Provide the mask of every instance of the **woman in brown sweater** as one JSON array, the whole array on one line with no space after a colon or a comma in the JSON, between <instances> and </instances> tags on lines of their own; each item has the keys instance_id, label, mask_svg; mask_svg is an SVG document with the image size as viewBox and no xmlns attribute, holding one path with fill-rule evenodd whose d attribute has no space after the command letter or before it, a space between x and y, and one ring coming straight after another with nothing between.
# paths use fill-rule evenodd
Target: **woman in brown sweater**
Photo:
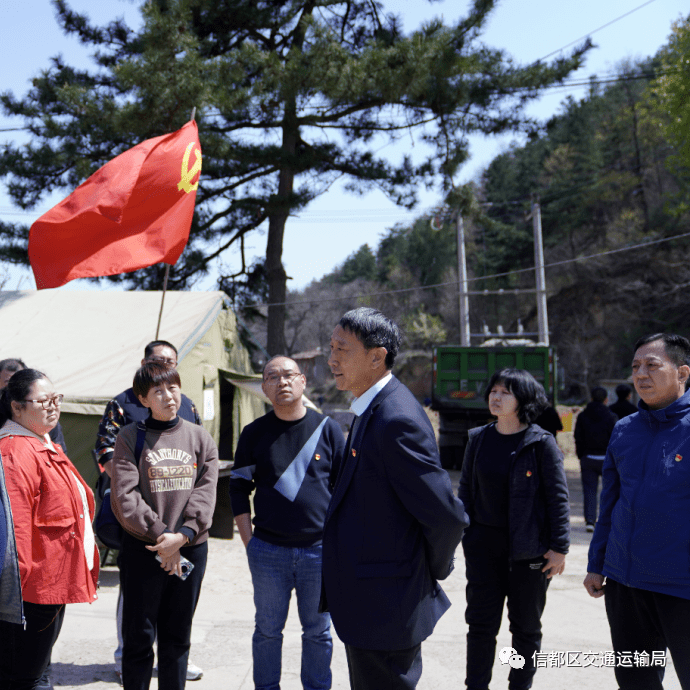
<instances>
[{"instance_id":1,"label":"woman in brown sweater","mask_svg":"<svg viewBox=\"0 0 690 690\"><path fill-rule=\"evenodd\" d=\"M112 482L112 509L126 532L118 559L123 597L123 684L126 690L148 690L153 666L153 643L157 632L159 689L164 690L184 689L192 622L206 566L208 533L215 504L218 469L218 452L213 439L203 428L179 418L177 414L181 401L181 382L177 370L155 362L147 362L134 374L133 391L150 413L146 422L125 426L118 435L113 457Z\"/></svg>"}]
</instances>

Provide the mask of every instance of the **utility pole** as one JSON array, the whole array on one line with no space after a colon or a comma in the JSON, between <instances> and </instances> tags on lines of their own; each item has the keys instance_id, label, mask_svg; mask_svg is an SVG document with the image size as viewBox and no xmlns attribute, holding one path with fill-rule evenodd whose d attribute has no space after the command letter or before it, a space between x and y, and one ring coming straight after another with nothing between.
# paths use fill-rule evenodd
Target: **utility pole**
<instances>
[{"instance_id":1,"label":"utility pole","mask_svg":"<svg viewBox=\"0 0 690 690\"><path fill-rule=\"evenodd\" d=\"M457 251L458 265L459 291L459 319L460 341L462 347L470 347L470 342L469 299L468 298L468 282L466 260L464 230L464 224L462 214L458 211L456 219L457 231Z\"/></svg>"},{"instance_id":2,"label":"utility pole","mask_svg":"<svg viewBox=\"0 0 690 690\"><path fill-rule=\"evenodd\" d=\"M549 337L546 288L544 265L541 219L540 206L538 202L534 202L532 206L531 216L533 221L534 241L535 265L537 300L539 343L549 346Z\"/></svg>"}]
</instances>

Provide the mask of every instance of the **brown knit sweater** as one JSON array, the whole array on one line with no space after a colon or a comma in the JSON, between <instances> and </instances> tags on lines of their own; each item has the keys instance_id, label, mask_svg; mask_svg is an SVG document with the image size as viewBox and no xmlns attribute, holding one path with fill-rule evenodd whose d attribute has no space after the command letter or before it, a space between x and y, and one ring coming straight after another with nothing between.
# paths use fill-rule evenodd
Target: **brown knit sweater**
<instances>
[{"instance_id":1,"label":"brown knit sweater","mask_svg":"<svg viewBox=\"0 0 690 690\"><path fill-rule=\"evenodd\" d=\"M215 505L218 474L218 450L210 434L202 427L181 419L175 427L163 431L147 428L145 443L137 466L134 461L137 432L137 424L126 425L118 434L113 457L111 502L115 516L129 534L145 542L156 543L158 537L167 531L187 533L190 544L195 545L207 540Z\"/></svg>"}]
</instances>

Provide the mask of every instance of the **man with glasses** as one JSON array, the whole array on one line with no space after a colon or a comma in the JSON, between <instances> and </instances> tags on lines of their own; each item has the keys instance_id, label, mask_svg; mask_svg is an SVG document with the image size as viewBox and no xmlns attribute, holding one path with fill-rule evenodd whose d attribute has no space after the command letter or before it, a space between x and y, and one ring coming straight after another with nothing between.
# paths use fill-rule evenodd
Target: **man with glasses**
<instances>
[{"instance_id":1,"label":"man with glasses","mask_svg":"<svg viewBox=\"0 0 690 690\"><path fill-rule=\"evenodd\" d=\"M99 426L95 449L98 462L106 473L110 476L114 449L117 436L122 427L135 422L143 421L148 417L149 409L143 406L130 387L112 399L107 405ZM141 365L152 360L175 368L177 364L177 349L169 342L162 340L157 340L147 343ZM121 594L118 598L117 620L118 646L114 654L116 671L120 680L122 672L122 599ZM201 425L201 419L193 402L183 394L178 416L190 422ZM187 680L200 680L203 674L203 670L189 661L187 675Z\"/></svg>"},{"instance_id":2,"label":"man with glasses","mask_svg":"<svg viewBox=\"0 0 690 690\"><path fill-rule=\"evenodd\" d=\"M273 410L245 427L239 439L230 484L232 506L239 532L245 546L254 588L255 626L252 643L254 684L257 690L280 688L282 640L292 589L296 591L298 611L303 630L302 643L301 680L304 688L310 690L328 690L331 686L331 670L332 644L329 614L318 612L321 589L321 545L323 525L344 447L344 436L338 424L304 405L302 397L307 381L295 361L285 356L275 356L264 367L262 389L273 405ZM249 497L255 490L253 532Z\"/></svg>"},{"instance_id":3,"label":"man with glasses","mask_svg":"<svg viewBox=\"0 0 690 690\"><path fill-rule=\"evenodd\" d=\"M0 361L0 391L6 387L12 375L16 372L28 368L21 359L15 358L8 358ZM60 445L64 453L67 454L67 448L62 429L59 422L49 433L52 442ZM58 406L62 403L63 396L60 395Z\"/></svg>"}]
</instances>

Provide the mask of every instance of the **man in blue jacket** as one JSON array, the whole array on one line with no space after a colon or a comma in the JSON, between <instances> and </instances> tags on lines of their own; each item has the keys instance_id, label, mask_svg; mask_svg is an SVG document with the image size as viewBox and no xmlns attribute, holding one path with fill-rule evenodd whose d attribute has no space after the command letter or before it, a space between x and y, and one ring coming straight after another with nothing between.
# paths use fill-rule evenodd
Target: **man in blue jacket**
<instances>
[{"instance_id":1,"label":"man in blue jacket","mask_svg":"<svg viewBox=\"0 0 690 690\"><path fill-rule=\"evenodd\" d=\"M588 572L583 585L594 598L604 596L614 651L632 654L632 664L615 666L616 678L621 690L662 690L664 666L657 663L669 648L683 690L690 690L690 394L686 391L690 370L690 342L680 335L656 334L638 339L632 365L633 383L641 399L638 412L619 421L615 426L604 462L600 514L589 550Z\"/></svg>"},{"instance_id":2,"label":"man in blue jacket","mask_svg":"<svg viewBox=\"0 0 690 690\"><path fill-rule=\"evenodd\" d=\"M324 526L323 555L324 607L328 607L337 635L345 643L351 687L356 690L409 690L416 687L422 671L421 644L451 604L438 583L452 572L455 550L469 521L460 500L454 497L448 475L441 467L433 429L425 412L407 388L390 373L400 342L400 332L396 324L375 309L360 308L346 313L332 333L329 364L339 390L346 390L357 396L350 409L356 414Z\"/></svg>"}]
</instances>

